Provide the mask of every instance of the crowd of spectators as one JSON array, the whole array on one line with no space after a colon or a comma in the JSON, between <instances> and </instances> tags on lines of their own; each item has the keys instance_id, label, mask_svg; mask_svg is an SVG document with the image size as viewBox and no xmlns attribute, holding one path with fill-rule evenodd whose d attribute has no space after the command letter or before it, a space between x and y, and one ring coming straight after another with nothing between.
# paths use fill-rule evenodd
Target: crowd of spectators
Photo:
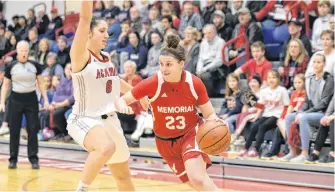
<instances>
[{"instance_id":1,"label":"crowd of spectators","mask_svg":"<svg viewBox=\"0 0 335 192\"><path fill-rule=\"evenodd\" d=\"M185 69L198 76L205 83L209 97L225 98L219 115L229 123L230 130L233 135L232 145L243 144L244 148L239 153L240 158L262 157L266 159L281 156L280 146L283 142L290 146L290 152L286 151L286 156L278 158L283 161L302 162L334 162L334 139L330 136L332 149L326 157L319 159L320 151L324 144L329 132L334 133L334 85L335 63L334 34L334 5L329 0L309 1L255 1L244 0L221 1L207 0L204 5L199 1L155 1L150 4L148 0L134 1L124 0L120 8L114 1L103 1L97 0L94 4L93 16L105 18L109 25L109 39L104 51L109 53L112 61L117 66L121 78L134 85L146 78L153 76L159 69L159 54L167 34L173 33L179 35L186 54ZM63 19L59 15L57 9L53 7L50 19L47 13L41 11L36 14L32 8L28 10L27 16L17 15L12 18L13 24L7 26L5 21L0 24L0 58L16 49L17 42L24 40L30 44L29 59L36 62L41 66L50 104L47 109L43 107L43 99L39 92L40 109L39 114L40 126L38 136L40 140L48 140L52 139L73 142L66 130L66 120L72 109L73 97L69 52L71 45L71 34L56 35L56 30L63 26ZM139 138L146 130L137 121L151 121L150 114L143 112L139 104L133 104L135 114L130 116L118 114L126 134L137 133L129 139L129 146L136 146ZM6 114L3 114L0 135L8 134L10 127ZM251 104L242 101L246 90L256 95L257 101ZM318 130L315 149L310 153L310 142L313 128ZM262 145L265 140L272 140L272 147L264 153ZM16 60L16 53L2 59L7 65ZM228 65L223 61L229 61L241 57L235 63ZM236 39L232 44L225 44L232 39ZM23 116L22 128L26 126ZM309 15L305 15L304 10L308 10ZM306 25L309 17L308 29ZM253 140L257 141L253 147Z\"/></svg>"}]
</instances>

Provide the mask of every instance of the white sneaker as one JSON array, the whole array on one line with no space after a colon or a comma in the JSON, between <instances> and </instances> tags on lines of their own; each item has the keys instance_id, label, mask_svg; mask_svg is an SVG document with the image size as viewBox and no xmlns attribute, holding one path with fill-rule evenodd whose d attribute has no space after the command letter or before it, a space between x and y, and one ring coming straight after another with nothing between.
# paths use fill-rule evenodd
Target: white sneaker
<instances>
[{"instance_id":1,"label":"white sneaker","mask_svg":"<svg viewBox=\"0 0 335 192\"><path fill-rule=\"evenodd\" d=\"M7 126L1 126L0 131L0 136L4 135L9 133L9 127Z\"/></svg>"}]
</instances>

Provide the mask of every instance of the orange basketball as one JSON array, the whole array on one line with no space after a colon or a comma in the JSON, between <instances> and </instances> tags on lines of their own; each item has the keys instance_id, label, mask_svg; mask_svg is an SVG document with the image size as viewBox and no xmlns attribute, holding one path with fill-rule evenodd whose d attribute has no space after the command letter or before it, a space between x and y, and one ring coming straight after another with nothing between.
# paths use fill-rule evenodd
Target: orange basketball
<instances>
[{"instance_id":1,"label":"orange basketball","mask_svg":"<svg viewBox=\"0 0 335 192\"><path fill-rule=\"evenodd\" d=\"M231 135L229 129L227 125L220 121L212 120L207 120L206 122L201 125L198 131L196 136L196 140L200 149L204 152L208 154L213 155L219 154L223 152L229 147L231 140Z\"/></svg>"}]
</instances>

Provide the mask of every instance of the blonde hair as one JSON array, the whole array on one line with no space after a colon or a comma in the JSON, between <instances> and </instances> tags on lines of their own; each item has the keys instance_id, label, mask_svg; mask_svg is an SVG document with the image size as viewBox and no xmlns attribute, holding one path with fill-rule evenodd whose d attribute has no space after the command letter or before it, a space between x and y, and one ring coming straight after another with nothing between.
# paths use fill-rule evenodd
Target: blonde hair
<instances>
[{"instance_id":1,"label":"blonde hair","mask_svg":"<svg viewBox=\"0 0 335 192\"><path fill-rule=\"evenodd\" d=\"M305 57L309 55L308 54L303 43L300 39L292 39L288 44L288 45L285 58L284 63L285 66L288 66L289 64L290 59L292 59L292 58L289 53L290 49L289 47L291 43L296 42L299 44L300 52L297 58L297 62L299 67L302 63Z\"/></svg>"},{"instance_id":2,"label":"blonde hair","mask_svg":"<svg viewBox=\"0 0 335 192\"><path fill-rule=\"evenodd\" d=\"M227 78L226 81L226 93L225 97L228 98L226 97L236 96L240 91L239 85L240 81L240 79L239 75L238 75L234 73L230 73ZM237 85L238 90L234 92L234 90L233 90L229 87L229 83L228 83L231 78L235 79L238 83Z\"/></svg>"},{"instance_id":3,"label":"blonde hair","mask_svg":"<svg viewBox=\"0 0 335 192\"><path fill-rule=\"evenodd\" d=\"M198 36L198 31L195 27L189 26L188 25L184 31L185 33L186 30L190 30L191 34L192 33L194 40L197 40Z\"/></svg>"},{"instance_id":4,"label":"blonde hair","mask_svg":"<svg viewBox=\"0 0 335 192\"><path fill-rule=\"evenodd\" d=\"M294 79L297 78L301 79L305 84L305 75L302 73L298 73L294 75Z\"/></svg>"},{"instance_id":5,"label":"blonde hair","mask_svg":"<svg viewBox=\"0 0 335 192\"><path fill-rule=\"evenodd\" d=\"M269 71L267 75L268 78L270 74L271 75L272 75L276 77L277 79L277 86L281 85L280 84L280 73L277 71L272 69L272 70Z\"/></svg>"},{"instance_id":6,"label":"blonde hair","mask_svg":"<svg viewBox=\"0 0 335 192\"><path fill-rule=\"evenodd\" d=\"M40 50L43 42L46 43L46 44L49 50L50 43L48 39L46 38L42 38L39 43L39 48Z\"/></svg>"}]
</instances>

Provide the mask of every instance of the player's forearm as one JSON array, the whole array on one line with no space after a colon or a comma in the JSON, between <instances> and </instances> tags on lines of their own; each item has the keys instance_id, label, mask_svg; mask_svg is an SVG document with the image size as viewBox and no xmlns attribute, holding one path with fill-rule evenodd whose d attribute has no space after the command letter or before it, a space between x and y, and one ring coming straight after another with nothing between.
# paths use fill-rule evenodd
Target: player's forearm
<instances>
[{"instance_id":1,"label":"player's forearm","mask_svg":"<svg viewBox=\"0 0 335 192\"><path fill-rule=\"evenodd\" d=\"M126 82L122 79L120 81L120 85L121 91L124 95L125 94L130 91L133 87L134 86L132 86Z\"/></svg>"}]
</instances>

